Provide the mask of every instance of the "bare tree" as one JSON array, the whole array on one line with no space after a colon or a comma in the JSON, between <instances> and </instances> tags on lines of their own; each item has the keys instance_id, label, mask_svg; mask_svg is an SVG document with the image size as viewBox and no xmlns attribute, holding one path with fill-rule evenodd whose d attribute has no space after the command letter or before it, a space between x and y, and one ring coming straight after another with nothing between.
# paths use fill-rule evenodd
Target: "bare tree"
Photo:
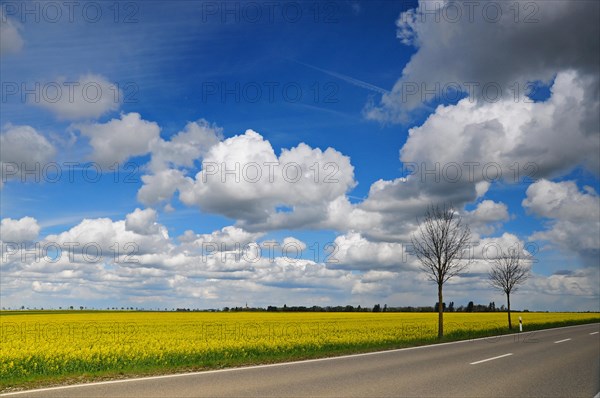
<instances>
[{"instance_id":1,"label":"bare tree","mask_svg":"<svg viewBox=\"0 0 600 398\"><path fill-rule=\"evenodd\" d=\"M468 248L471 236L469 226L462 223L461 217L455 213L451 206L444 205L442 209L438 206L430 205L427 210L417 233L412 235L411 240L413 248L413 253L419 261L421 270L425 272L430 280L436 283L438 287L438 338L443 338L443 284L464 270L469 265L469 261L462 258L463 251Z\"/></svg>"},{"instance_id":2,"label":"bare tree","mask_svg":"<svg viewBox=\"0 0 600 398\"><path fill-rule=\"evenodd\" d=\"M492 261L492 267L489 273L489 282L491 286L505 293L507 298L508 326L512 330L510 305L510 294L517 290L517 286L525 282L529 275L529 270L524 263L526 259L522 257L518 250L512 249L507 255L503 255L493 260Z\"/></svg>"}]
</instances>

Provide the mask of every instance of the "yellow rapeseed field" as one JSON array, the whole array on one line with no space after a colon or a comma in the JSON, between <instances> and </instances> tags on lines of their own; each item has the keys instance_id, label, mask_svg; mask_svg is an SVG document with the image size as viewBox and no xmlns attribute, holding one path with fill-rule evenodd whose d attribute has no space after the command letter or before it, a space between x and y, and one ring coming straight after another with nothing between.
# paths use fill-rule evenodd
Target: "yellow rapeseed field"
<instances>
[{"instance_id":1,"label":"yellow rapeseed field","mask_svg":"<svg viewBox=\"0 0 600 398\"><path fill-rule=\"evenodd\" d=\"M174 312L71 312L7 313L0 314L1 343L0 378L5 386L20 380L31 380L65 375L138 372L144 370L207 368L315 357L358 351L399 347L436 341L437 313L283 313L249 312L236 313ZM445 333L449 339L468 338L507 332L506 313L445 313ZM513 322L518 325L518 316L522 316L526 331L545 324L558 324L562 322L582 322L586 320L600 321L600 314L572 313L514 313Z\"/></svg>"}]
</instances>

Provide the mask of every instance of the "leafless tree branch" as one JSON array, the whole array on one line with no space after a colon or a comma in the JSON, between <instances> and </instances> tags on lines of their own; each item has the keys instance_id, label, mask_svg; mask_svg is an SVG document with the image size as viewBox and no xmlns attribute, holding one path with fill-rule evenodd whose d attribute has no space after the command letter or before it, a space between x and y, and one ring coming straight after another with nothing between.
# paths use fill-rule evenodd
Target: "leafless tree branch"
<instances>
[{"instance_id":1,"label":"leafless tree branch","mask_svg":"<svg viewBox=\"0 0 600 398\"><path fill-rule=\"evenodd\" d=\"M527 260L527 256L524 257L518 250L513 249L497 258L492 261L492 266L489 272L489 282L491 286L503 292L507 298L507 308L509 329L512 328L511 318L510 295L517 290L518 286L526 281L529 276L529 271L525 264L525 260Z\"/></svg>"},{"instance_id":2,"label":"leafless tree branch","mask_svg":"<svg viewBox=\"0 0 600 398\"><path fill-rule=\"evenodd\" d=\"M443 284L453 277L464 271L468 266L471 260L463 258L463 252L469 247L471 236L470 229L454 211L451 206L444 205L442 209L438 206L430 205L427 210L424 218L420 223L419 229L411 238L413 253L419 261L421 270L427 275L428 279L438 284L438 303L439 315L438 336L443 338L443 314L442 291Z\"/></svg>"},{"instance_id":3,"label":"leafless tree branch","mask_svg":"<svg viewBox=\"0 0 600 398\"><path fill-rule=\"evenodd\" d=\"M518 250L512 250L508 253L497 258L492 261L492 267L489 273L489 282L491 286L503 292L508 295L516 291L519 285L525 282L529 275L529 271L524 262L525 258L520 254Z\"/></svg>"}]
</instances>

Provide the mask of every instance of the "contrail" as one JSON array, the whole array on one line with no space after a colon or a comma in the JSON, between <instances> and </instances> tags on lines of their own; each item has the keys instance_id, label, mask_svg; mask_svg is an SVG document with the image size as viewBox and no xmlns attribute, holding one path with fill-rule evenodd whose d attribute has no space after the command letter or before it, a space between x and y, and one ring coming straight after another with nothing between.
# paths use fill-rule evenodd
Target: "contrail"
<instances>
[{"instance_id":1,"label":"contrail","mask_svg":"<svg viewBox=\"0 0 600 398\"><path fill-rule=\"evenodd\" d=\"M347 82L353 85L372 91L382 94L389 94L389 91L382 88L360 80L335 72L327 70L308 64L299 61L293 60L292 61L313 69L319 71Z\"/></svg>"}]
</instances>

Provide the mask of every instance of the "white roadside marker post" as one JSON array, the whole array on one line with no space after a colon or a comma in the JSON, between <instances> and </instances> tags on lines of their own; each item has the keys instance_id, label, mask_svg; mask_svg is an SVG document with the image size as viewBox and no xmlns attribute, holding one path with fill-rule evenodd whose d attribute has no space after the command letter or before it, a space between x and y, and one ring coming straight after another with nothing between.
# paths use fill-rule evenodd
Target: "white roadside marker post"
<instances>
[{"instance_id":1,"label":"white roadside marker post","mask_svg":"<svg viewBox=\"0 0 600 398\"><path fill-rule=\"evenodd\" d=\"M519 332L522 332L523 329L522 318L523 317L519 316Z\"/></svg>"}]
</instances>

